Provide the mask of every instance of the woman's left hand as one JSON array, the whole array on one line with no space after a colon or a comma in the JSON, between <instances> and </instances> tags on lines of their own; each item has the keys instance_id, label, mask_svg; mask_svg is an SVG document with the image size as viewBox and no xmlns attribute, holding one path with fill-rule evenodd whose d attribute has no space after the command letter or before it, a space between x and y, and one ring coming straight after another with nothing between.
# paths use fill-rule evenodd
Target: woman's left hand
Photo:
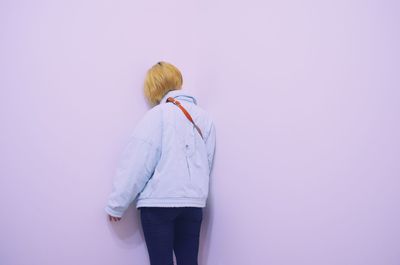
<instances>
[{"instance_id":1,"label":"woman's left hand","mask_svg":"<svg viewBox=\"0 0 400 265\"><path fill-rule=\"evenodd\" d=\"M121 220L121 217L117 217L109 215L108 214L109 218L109 219L112 223L113 221L116 222Z\"/></svg>"}]
</instances>

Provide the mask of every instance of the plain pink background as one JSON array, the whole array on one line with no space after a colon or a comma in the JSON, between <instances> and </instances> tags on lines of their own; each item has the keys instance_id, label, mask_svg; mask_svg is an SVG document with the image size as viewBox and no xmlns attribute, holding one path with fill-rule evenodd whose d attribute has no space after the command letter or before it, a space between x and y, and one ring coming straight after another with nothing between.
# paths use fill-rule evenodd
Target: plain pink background
<instances>
[{"instance_id":1,"label":"plain pink background","mask_svg":"<svg viewBox=\"0 0 400 265\"><path fill-rule=\"evenodd\" d=\"M208 206L205 211L199 257L202 265L400 265L400 30L400 5L398 1L371 0L367 1L340 0L334 1L234 1L230 0L180 1L75 0L55 1L1 0L0 5L0 160L0 200L2 205L0 223L0 265L149 264L137 210L132 206L119 224L109 224L104 211L118 159L132 129L148 108L141 91L145 71L159 60L171 61L183 71L185 89L197 96L199 102L214 118L217 130L217 148Z\"/></svg>"}]
</instances>

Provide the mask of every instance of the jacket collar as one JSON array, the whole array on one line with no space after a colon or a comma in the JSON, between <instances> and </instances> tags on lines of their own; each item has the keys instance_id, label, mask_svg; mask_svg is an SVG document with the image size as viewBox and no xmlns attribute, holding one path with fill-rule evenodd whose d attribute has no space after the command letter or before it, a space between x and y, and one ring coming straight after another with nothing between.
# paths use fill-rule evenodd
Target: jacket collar
<instances>
[{"instance_id":1,"label":"jacket collar","mask_svg":"<svg viewBox=\"0 0 400 265\"><path fill-rule=\"evenodd\" d=\"M187 94L186 90L178 89L179 90L174 90L170 91L166 94L165 94L163 98L161 99L160 104L166 103L166 101L168 97L172 97L178 100L182 100L186 101L191 102L197 105L197 100L192 96L188 93Z\"/></svg>"}]
</instances>

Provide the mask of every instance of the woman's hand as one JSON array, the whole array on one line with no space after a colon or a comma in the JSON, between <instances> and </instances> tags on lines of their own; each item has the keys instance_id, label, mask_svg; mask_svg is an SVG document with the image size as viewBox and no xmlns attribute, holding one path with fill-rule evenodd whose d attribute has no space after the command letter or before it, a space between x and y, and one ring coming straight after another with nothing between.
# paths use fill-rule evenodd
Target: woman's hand
<instances>
[{"instance_id":1,"label":"woman's hand","mask_svg":"<svg viewBox=\"0 0 400 265\"><path fill-rule=\"evenodd\" d=\"M108 214L110 222L114 222L112 221L116 222L121 220L121 217L117 217L109 215Z\"/></svg>"}]
</instances>

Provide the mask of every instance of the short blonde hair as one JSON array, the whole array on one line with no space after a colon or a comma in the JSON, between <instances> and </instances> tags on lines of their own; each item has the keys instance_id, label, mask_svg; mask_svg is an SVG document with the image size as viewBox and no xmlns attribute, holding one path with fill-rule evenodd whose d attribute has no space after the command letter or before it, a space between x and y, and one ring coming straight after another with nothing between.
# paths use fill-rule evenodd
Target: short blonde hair
<instances>
[{"instance_id":1,"label":"short blonde hair","mask_svg":"<svg viewBox=\"0 0 400 265\"><path fill-rule=\"evenodd\" d=\"M182 75L178 68L168 62L160 61L148 70L145 78L144 87L144 92L146 97L151 104L158 104L161 100L169 91L181 89L182 88L183 80Z\"/></svg>"}]
</instances>

